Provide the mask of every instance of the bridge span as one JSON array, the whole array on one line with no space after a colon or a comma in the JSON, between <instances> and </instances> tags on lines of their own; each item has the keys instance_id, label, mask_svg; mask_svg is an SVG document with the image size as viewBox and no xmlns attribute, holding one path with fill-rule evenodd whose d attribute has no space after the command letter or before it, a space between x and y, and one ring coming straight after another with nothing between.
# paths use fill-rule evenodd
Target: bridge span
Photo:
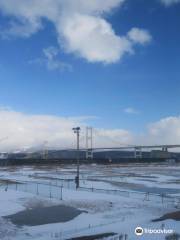
<instances>
[{"instance_id":1,"label":"bridge span","mask_svg":"<svg viewBox=\"0 0 180 240\"><path fill-rule=\"evenodd\" d=\"M170 144L166 144L168 145L131 145L116 147L95 147L87 149L84 148L83 150L82 148L80 149L88 152L87 156L93 156L93 151L94 152L100 151L117 150L130 150L134 151L134 157L137 158L142 158L142 155L143 149L150 149L154 150L155 149L160 149L163 153L168 152L168 149L179 148L180 148L180 144L176 144L172 145ZM90 151L92 154L89 154Z\"/></svg>"}]
</instances>

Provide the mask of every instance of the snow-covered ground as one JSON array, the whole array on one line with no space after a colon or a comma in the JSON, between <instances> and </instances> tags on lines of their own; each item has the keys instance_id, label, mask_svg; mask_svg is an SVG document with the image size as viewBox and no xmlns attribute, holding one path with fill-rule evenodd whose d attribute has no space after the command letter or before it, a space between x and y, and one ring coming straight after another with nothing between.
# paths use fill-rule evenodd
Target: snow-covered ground
<instances>
[{"instance_id":1,"label":"snow-covered ground","mask_svg":"<svg viewBox=\"0 0 180 240\"><path fill-rule=\"evenodd\" d=\"M131 166L127 165L109 166L96 165L88 166L81 166L80 174L81 178L80 187L90 188L88 192L83 189L76 190L72 181L76 174L76 166L49 167L8 167L0 169L0 180L1 184L0 189L0 239L5 240L32 240L30 239L42 240L69 239L73 237L98 234L111 232L128 235L128 240L141 239L150 239L165 240L165 234L144 234L143 237L137 237L134 232L135 228L139 226L150 229L171 229L180 234L180 222L172 220L168 220L160 222L152 222L152 219L158 218L167 213L177 211L179 204L178 199L168 200L152 194L149 196L142 192L149 192L156 187L161 195L161 189L174 189L174 193L168 193L169 196L179 196L180 174L180 166L156 165L137 165ZM59 223L36 226L28 226L18 227L1 217L27 209L39 206L52 206L54 205L65 205L75 207L85 211L72 220L64 223ZM94 191L95 188L99 189L114 190L124 190L131 193L129 195L108 191ZM7 184L2 180L6 179L21 182L26 184ZM138 193L137 186L143 189L140 194ZM61 190L60 186L63 186L61 196Z\"/></svg>"}]
</instances>

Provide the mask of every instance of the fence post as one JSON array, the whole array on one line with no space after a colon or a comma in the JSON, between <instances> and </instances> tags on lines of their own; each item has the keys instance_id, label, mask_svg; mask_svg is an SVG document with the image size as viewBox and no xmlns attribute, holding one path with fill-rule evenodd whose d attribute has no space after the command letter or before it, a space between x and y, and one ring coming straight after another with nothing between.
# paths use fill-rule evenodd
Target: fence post
<instances>
[{"instance_id":1,"label":"fence post","mask_svg":"<svg viewBox=\"0 0 180 240\"><path fill-rule=\"evenodd\" d=\"M5 189L6 192L8 189L8 182L7 180L7 185Z\"/></svg>"},{"instance_id":2,"label":"fence post","mask_svg":"<svg viewBox=\"0 0 180 240\"><path fill-rule=\"evenodd\" d=\"M123 235L121 235L123 234L119 235L119 240L123 240Z\"/></svg>"},{"instance_id":3,"label":"fence post","mask_svg":"<svg viewBox=\"0 0 180 240\"><path fill-rule=\"evenodd\" d=\"M128 240L128 236L129 235L125 234L125 240Z\"/></svg>"},{"instance_id":4,"label":"fence post","mask_svg":"<svg viewBox=\"0 0 180 240\"><path fill-rule=\"evenodd\" d=\"M164 194L161 195L162 199L162 205L164 202Z\"/></svg>"},{"instance_id":5,"label":"fence post","mask_svg":"<svg viewBox=\"0 0 180 240\"><path fill-rule=\"evenodd\" d=\"M62 197L63 191L63 186L61 184L61 196L60 200L63 200L63 195Z\"/></svg>"},{"instance_id":6,"label":"fence post","mask_svg":"<svg viewBox=\"0 0 180 240\"><path fill-rule=\"evenodd\" d=\"M143 201L149 201L149 192L147 192L146 194L145 192L145 197Z\"/></svg>"},{"instance_id":7,"label":"fence post","mask_svg":"<svg viewBox=\"0 0 180 240\"><path fill-rule=\"evenodd\" d=\"M51 192L51 181L49 187L50 185L50 190L49 188L50 192L50 199L52 197Z\"/></svg>"},{"instance_id":8,"label":"fence post","mask_svg":"<svg viewBox=\"0 0 180 240\"><path fill-rule=\"evenodd\" d=\"M39 195L38 182L37 184L37 195Z\"/></svg>"},{"instance_id":9,"label":"fence post","mask_svg":"<svg viewBox=\"0 0 180 240\"><path fill-rule=\"evenodd\" d=\"M27 183L25 183L25 192L27 192Z\"/></svg>"}]
</instances>

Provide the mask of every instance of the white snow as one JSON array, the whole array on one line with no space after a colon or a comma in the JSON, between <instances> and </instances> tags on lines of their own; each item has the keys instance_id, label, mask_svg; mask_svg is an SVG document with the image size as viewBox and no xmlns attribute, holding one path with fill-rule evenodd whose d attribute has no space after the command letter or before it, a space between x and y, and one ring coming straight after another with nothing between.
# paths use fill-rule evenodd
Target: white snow
<instances>
[{"instance_id":1,"label":"white snow","mask_svg":"<svg viewBox=\"0 0 180 240\"><path fill-rule=\"evenodd\" d=\"M162 228L163 222L166 229L172 229L176 232L180 233L179 228L179 222L172 220L168 220L161 222L152 222L151 220L160 217L166 213L170 212L177 211L173 202L165 201L163 203L161 198L154 196L150 196L150 201L146 201L145 195L136 193L130 195L130 197L116 194L100 193L80 190L76 191L74 186L69 188L65 185L62 196L64 200L60 201L60 187L53 185L54 181L49 181L37 177L45 175L48 171L48 176L54 177L54 172L56 172L56 177L61 177L65 175L69 175L72 170L70 167L65 169L57 170L33 169L31 167L23 169L11 171L2 169L0 172L1 179L11 179L21 181L27 181L28 185L18 185L17 190L15 185L9 185L6 192L6 185L1 185L0 196L0 217L12 214L23 210L30 206L32 206L38 202L44 206L61 204L75 207L86 211L71 221L64 223L49 224L31 227L27 226L19 228L2 218L0 218L0 239L5 240L45 240L66 239L77 236L91 235L99 233L111 232L128 234L128 240L140 239L134 233L135 228L138 226L145 228L157 229ZM112 185L103 181L86 181L87 177L98 176L102 175L104 180L108 174L117 174L118 168L113 167L108 169L106 167L94 166L82 166L81 171L84 178L81 182L81 186L110 189L115 189ZM161 187L160 182L164 182L168 181L167 186L171 189L171 184L168 180L176 180L179 176L173 174L173 169L165 167L163 174L156 172L160 169L150 165L151 171L151 176L155 176L155 182L145 186ZM166 236L162 234L158 235L145 234L142 239L149 240L153 239L164 240ZM119 174L135 172L135 168L119 168ZM148 175L149 170L148 166L141 169L137 169L136 173L139 173ZM130 181L126 178L129 183L137 183L136 178L130 177ZM37 185L34 181L44 183L38 185L38 196L37 193ZM167 177L163 175L165 171L170 174ZM34 174L38 175L35 180L31 176ZM172 186L178 188L178 183ZM176 170L180 170L179 165ZM145 185L146 178L143 183ZM51 185L46 184L51 182ZM113 177L119 179L121 178Z\"/></svg>"}]
</instances>

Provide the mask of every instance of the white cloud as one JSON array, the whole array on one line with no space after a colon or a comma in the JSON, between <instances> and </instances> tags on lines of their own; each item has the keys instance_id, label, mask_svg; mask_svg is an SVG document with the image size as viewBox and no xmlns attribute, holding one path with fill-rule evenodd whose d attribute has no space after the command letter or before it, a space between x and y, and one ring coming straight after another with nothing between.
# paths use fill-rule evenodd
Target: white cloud
<instances>
[{"instance_id":1,"label":"white cloud","mask_svg":"<svg viewBox=\"0 0 180 240\"><path fill-rule=\"evenodd\" d=\"M59 146L63 143L64 146L70 144L70 140L72 140L72 136L71 129L74 125L82 123L80 122L82 121L63 118L53 117L55 116L31 115L27 115L19 112L3 110L0 110L0 126L1 138L8 137L8 139L1 142L0 148L6 150L10 150L21 149L28 146L31 147L37 146L41 146L45 140L49 140L54 147Z\"/></svg>"},{"instance_id":2,"label":"white cloud","mask_svg":"<svg viewBox=\"0 0 180 240\"><path fill-rule=\"evenodd\" d=\"M142 44L150 40L150 34L144 30L142 30L137 28L131 29L128 35L120 36L116 34L111 25L104 18L104 13L110 13L113 9L122 5L125 0L105 0L102 5L102 0L86 0L88 1L80 0L44 0L40 1L36 0L0 0L0 9L3 14L14 17L15 21L11 22L11 27L4 32L7 37L7 34L28 37L32 34L40 30L43 26L43 19L47 19L53 23L57 32L57 36L61 48L63 48L66 52L75 54L75 55L83 58L90 62L114 63L121 59L125 54L133 52L134 45L137 43ZM131 37L127 36L129 35L134 35ZM130 32L136 32L137 32L133 34Z\"/></svg>"},{"instance_id":3,"label":"white cloud","mask_svg":"<svg viewBox=\"0 0 180 240\"><path fill-rule=\"evenodd\" d=\"M48 48L43 49L43 57L39 58L29 61L30 64L35 64L44 65L48 68L47 69L52 71L55 70L63 71L67 70L68 71L72 71L72 66L70 64L59 60L58 56L59 54L59 49L53 46L49 46Z\"/></svg>"},{"instance_id":4,"label":"white cloud","mask_svg":"<svg viewBox=\"0 0 180 240\"><path fill-rule=\"evenodd\" d=\"M65 48L67 52L74 52L91 62L99 62L112 63L118 61L126 52L131 54L132 50L131 49L132 45L130 41L126 38L117 36L113 30L110 24L103 19L99 17L97 17L77 14L68 19L64 23L64 27L57 29L61 36L62 36L66 39L65 43Z\"/></svg>"},{"instance_id":5,"label":"white cloud","mask_svg":"<svg viewBox=\"0 0 180 240\"><path fill-rule=\"evenodd\" d=\"M56 47L50 46L50 47L43 49L43 51L45 58L44 60L46 65L49 70L58 70L62 71L66 70L70 71L72 70L72 66L68 63L63 62L58 59L59 51Z\"/></svg>"},{"instance_id":6,"label":"white cloud","mask_svg":"<svg viewBox=\"0 0 180 240\"><path fill-rule=\"evenodd\" d=\"M164 6L168 6L178 3L180 3L180 0L159 0L164 4L166 5Z\"/></svg>"},{"instance_id":7,"label":"white cloud","mask_svg":"<svg viewBox=\"0 0 180 240\"><path fill-rule=\"evenodd\" d=\"M95 136L93 141L94 141L95 146L100 147L115 147L126 146L130 144L132 144L133 140L133 134L129 131L122 129L98 129L93 131L95 131Z\"/></svg>"},{"instance_id":8,"label":"white cloud","mask_svg":"<svg viewBox=\"0 0 180 240\"><path fill-rule=\"evenodd\" d=\"M146 30L136 28L132 28L128 33L128 36L130 40L136 43L143 44L149 43L152 39L152 38L149 32Z\"/></svg>"},{"instance_id":9,"label":"white cloud","mask_svg":"<svg viewBox=\"0 0 180 240\"><path fill-rule=\"evenodd\" d=\"M54 58L55 57L59 54L59 50L55 47L54 46L50 46L50 47L43 49L43 52L45 56L46 56L48 60L52 61Z\"/></svg>"},{"instance_id":10,"label":"white cloud","mask_svg":"<svg viewBox=\"0 0 180 240\"><path fill-rule=\"evenodd\" d=\"M72 71L72 66L68 63L59 60L59 49L53 46L50 46L44 49L43 50L43 57L35 59L29 61L29 64L37 64L39 65L46 66L48 70L53 71L57 70L62 72L63 71Z\"/></svg>"},{"instance_id":11,"label":"white cloud","mask_svg":"<svg viewBox=\"0 0 180 240\"><path fill-rule=\"evenodd\" d=\"M178 117L170 117L164 118L156 122L149 125L148 130L148 138L149 138L151 142L157 143L172 144L180 144L180 116L176 116Z\"/></svg>"},{"instance_id":12,"label":"white cloud","mask_svg":"<svg viewBox=\"0 0 180 240\"><path fill-rule=\"evenodd\" d=\"M42 25L40 21L39 20L33 21L32 21L25 19L21 19L21 21L10 21L10 22L6 29L1 29L1 30L0 34L2 38L7 38L19 36L26 38L30 37L34 32L36 32L42 28Z\"/></svg>"},{"instance_id":13,"label":"white cloud","mask_svg":"<svg viewBox=\"0 0 180 240\"><path fill-rule=\"evenodd\" d=\"M72 148L76 148L76 137L72 130L73 127L80 126L82 130L81 131L80 145L83 149L85 146L85 126L89 125L90 120L97 118L93 116L85 116L65 118L66 117L59 117L51 115L30 115L19 112L13 111L10 109L6 109L0 108L0 151L11 151L27 149L42 149L45 141L48 141L47 147L53 149ZM155 145L158 144L180 144L180 116L175 117L168 117L153 123L148 126L148 131L143 133L143 135L137 133L136 135L129 131L124 129L93 129L94 141L94 146L99 147L116 147L128 145L151 144Z\"/></svg>"},{"instance_id":14,"label":"white cloud","mask_svg":"<svg viewBox=\"0 0 180 240\"><path fill-rule=\"evenodd\" d=\"M132 114L138 114L139 112L139 111L131 107L127 107L129 108L125 108L124 111L125 113Z\"/></svg>"},{"instance_id":15,"label":"white cloud","mask_svg":"<svg viewBox=\"0 0 180 240\"><path fill-rule=\"evenodd\" d=\"M48 115L30 115L19 112L11 111L13 110L0 109L0 151L11 151L27 149L42 149L44 142L48 141L47 148L56 148L60 149L65 148L76 148L76 139L74 134L72 130L73 127L79 126L82 128L81 135L81 147L85 148L85 127L91 119L97 118L93 116L72 117L68 118ZM125 142L129 142L131 138L131 134L127 131L119 129L115 130L110 129L108 130L101 129L97 129L97 133L96 142L97 146L107 145L109 144L113 145L114 144L112 140L115 137L117 141Z\"/></svg>"}]
</instances>

